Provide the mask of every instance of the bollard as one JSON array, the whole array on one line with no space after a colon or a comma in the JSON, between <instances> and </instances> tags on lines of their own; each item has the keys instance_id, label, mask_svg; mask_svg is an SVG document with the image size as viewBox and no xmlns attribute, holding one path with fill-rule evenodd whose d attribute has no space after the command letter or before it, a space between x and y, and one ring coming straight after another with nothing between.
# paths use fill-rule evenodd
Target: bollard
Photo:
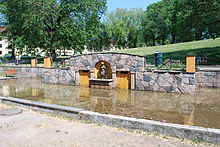
<instances>
[{"instance_id":1,"label":"bollard","mask_svg":"<svg viewBox=\"0 0 220 147\"><path fill-rule=\"evenodd\" d=\"M196 72L196 59L195 61L196 57L194 56L186 56L186 72Z\"/></svg>"},{"instance_id":2,"label":"bollard","mask_svg":"<svg viewBox=\"0 0 220 147\"><path fill-rule=\"evenodd\" d=\"M31 67L37 67L37 59L31 59Z\"/></svg>"},{"instance_id":3,"label":"bollard","mask_svg":"<svg viewBox=\"0 0 220 147\"><path fill-rule=\"evenodd\" d=\"M155 66L158 67L162 65L163 63L163 53L159 51L155 52L154 56L155 54Z\"/></svg>"},{"instance_id":4,"label":"bollard","mask_svg":"<svg viewBox=\"0 0 220 147\"><path fill-rule=\"evenodd\" d=\"M52 58L50 57L45 57L44 60L44 68L51 68L52 66Z\"/></svg>"}]
</instances>

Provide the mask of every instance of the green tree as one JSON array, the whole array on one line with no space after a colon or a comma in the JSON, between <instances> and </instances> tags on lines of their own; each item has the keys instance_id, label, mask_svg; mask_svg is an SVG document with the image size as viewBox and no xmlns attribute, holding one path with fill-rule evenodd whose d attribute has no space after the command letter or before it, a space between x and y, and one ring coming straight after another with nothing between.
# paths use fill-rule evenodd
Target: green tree
<instances>
[{"instance_id":1,"label":"green tree","mask_svg":"<svg viewBox=\"0 0 220 147\"><path fill-rule=\"evenodd\" d=\"M141 32L141 22L143 14L143 10L134 8L135 9L121 9L119 8L115 11L111 12L107 14L104 20L104 24L106 27L108 33L111 38L112 42L112 44L118 48L131 48L136 47L140 44L141 44L140 34Z\"/></svg>"},{"instance_id":2,"label":"green tree","mask_svg":"<svg viewBox=\"0 0 220 147\"><path fill-rule=\"evenodd\" d=\"M88 49L92 51L98 51L109 50L111 45L111 37L110 37L105 25L103 24L100 25L100 26L96 28L94 33L92 37L92 38L87 46L87 50Z\"/></svg>"},{"instance_id":3,"label":"green tree","mask_svg":"<svg viewBox=\"0 0 220 147\"><path fill-rule=\"evenodd\" d=\"M76 0L72 1L68 0L3 0L3 4L6 6L5 13L8 19L10 27L11 36L10 36L13 43L17 48L20 43L21 47L26 46L30 49L41 48L48 52L51 57L56 57L56 50L63 48L74 49L80 51L84 49L84 47L90 39L95 27L100 23L101 15L105 12L106 8L106 0L95 0L91 1L85 0Z\"/></svg>"},{"instance_id":4,"label":"green tree","mask_svg":"<svg viewBox=\"0 0 220 147\"><path fill-rule=\"evenodd\" d=\"M146 45L156 45L156 43L164 45L168 35L168 28L167 21L166 21L168 16L167 15L167 10L168 12L167 6L162 0L161 2L155 3L151 5L148 6L146 12L145 10L145 14L144 18L142 22L143 28L143 33L145 40Z\"/></svg>"}]
</instances>

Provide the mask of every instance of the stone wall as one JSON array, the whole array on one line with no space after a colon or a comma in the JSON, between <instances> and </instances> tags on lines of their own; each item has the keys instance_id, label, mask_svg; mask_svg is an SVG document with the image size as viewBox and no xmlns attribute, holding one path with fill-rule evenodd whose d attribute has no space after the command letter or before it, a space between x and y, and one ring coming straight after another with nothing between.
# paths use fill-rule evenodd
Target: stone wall
<instances>
[{"instance_id":1,"label":"stone wall","mask_svg":"<svg viewBox=\"0 0 220 147\"><path fill-rule=\"evenodd\" d=\"M143 56L132 55L128 54L114 53L100 53L96 54L89 54L76 56L70 59L70 64L73 69L73 70L77 71L78 70L90 70L94 68L95 68L95 64L100 61L107 61L110 65L113 71L132 71L130 72L144 71L145 65L145 57Z\"/></svg>"},{"instance_id":2,"label":"stone wall","mask_svg":"<svg viewBox=\"0 0 220 147\"><path fill-rule=\"evenodd\" d=\"M37 67L25 67L9 66L3 66L5 67L0 67L0 72L2 75L3 76L4 76L7 70L10 69L15 69L16 71L16 77L19 78L43 78L44 73L46 70L50 70L49 69Z\"/></svg>"},{"instance_id":3,"label":"stone wall","mask_svg":"<svg viewBox=\"0 0 220 147\"><path fill-rule=\"evenodd\" d=\"M0 67L0 73L4 76L7 70L10 69L16 69L16 75L14 75L18 78L43 78L45 83L56 84L73 85L75 82L75 72L71 72L71 70L67 69L50 68L32 67L18 67L14 66L12 67L9 66L5 67Z\"/></svg>"},{"instance_id":4,"label":"stone wall","mask_svg":"<svg viewBox=\"0 0 220 147\"><path fill-rule=\"evenodd\" d=\"M44 72L44 77L43 75L44 81L45 83L54 84L58 84L71 85L75 85L75 72L71 72L71 70L67 69L51 69L49 70L48 70Z\"/></svg>"},{"instance_id":5,"label":"stone wall","mask_svg":"<svg viewBox=\"0 0 220 147\"><path fill-rule=\"evenodd\" d=\"M205 70L207 71L200 71L196 72L196 86L199 87L213 87L220 88L220 71L211 71Z\"/></svg>"},{"instance_id":6,"label":"stone wall","mask_svg":"<svg viewBox=\"0 0 220 147\"><path fill-rule=\"evenodd\" d=\"M184 73L178 72L137 72L136 75L136 86L135 86L137 90L156 91L165 92L184 93L189 93L191 94L195 92L195 74Z\"/></svg>"},{"instance_id":7,"label":"stone wall","mask_svg":"<svg viewBox=\"0 0 220 147\"><path fill-rule=\"evenodd\" d=\"M167 92L182 93L193 93L195 90L195 86L200 87L215 87L220 88L220 71L200 71L193 74L177 72L152 72L140 71L134 73L134 89L138 90L155 91ZM16 69L16 77L21 78L43 78L45 83L58 84L71 85L75 85L76 79L76 72L72 69L76 67L71 67L71 69L58 69L52 68L30 67L11 67L7 66L9 67L0 67L0 72L4 77L4 73L8 70L6 69Z\"/></svg>"}]
</instances>

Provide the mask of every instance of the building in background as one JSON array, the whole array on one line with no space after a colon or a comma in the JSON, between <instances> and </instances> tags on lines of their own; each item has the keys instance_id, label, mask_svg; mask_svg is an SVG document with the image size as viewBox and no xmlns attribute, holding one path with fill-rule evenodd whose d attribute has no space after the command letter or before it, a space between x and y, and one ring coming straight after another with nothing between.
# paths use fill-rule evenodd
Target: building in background
<instances>
[{"instance_id":1,"label":"building in background","mask_svg":"<svg viewBox=\"0 0 220 147\"><path fill-rule=\"evenodd\" d=\"M8 39L7 38L7 31L9 28L10 27L0 26L0 56L3 56L8 55L12 53L12 47L9 43ZM47 56L46 52L44 50L39 48L33 49L30 52L26 47L19 51L15 49L15 54L19 54L32 56L34 55ZM66 55L67 56L73 56L75 54L86 54L92 52L86 49L88 48L85 46L84 45L84 49L81 53L79 52L75 52L74 49L66 49L56 50L57 55L60 56Z\"/></svg>"},{"instance_id":2,"label":"building in background","mask_svg":"<svg viewBox=\"0 0 220 147\"><path fill-rule=\"evenodd\" d=\"M8 27L2 26L0 26L0 56L5 56L3 55L11 54L12 50L10 46L9 47L9 43L7 39L7 31Z\"/></svg>"}]
</instances>

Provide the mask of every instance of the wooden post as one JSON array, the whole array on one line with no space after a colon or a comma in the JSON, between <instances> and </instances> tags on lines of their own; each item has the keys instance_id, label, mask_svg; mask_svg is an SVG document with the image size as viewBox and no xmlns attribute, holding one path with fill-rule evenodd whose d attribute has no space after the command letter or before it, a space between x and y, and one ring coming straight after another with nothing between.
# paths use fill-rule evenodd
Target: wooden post
<instances>
[{"instance_id":1,"label":"wooden post","mask_svg":"<svg viewBox=\"0 0 220 147\"><path fill-rule=\"evenodd\" d=\"M31 59L31 66L33 67L37 67L37 59Z\"/></svg>"},{"instance_id":2,"label":"wooden post","mask_svg":"<svg viewBox=\"0 0 220 147\"><path fill-rule=\"evenodd\" d=\"M44 60L44 68L51 68L52 66L52 58L50 57L45 57Z\"/></svg>"},{"instance_id":3,"label":"wooden post","mask_svg":"<svg viewBox=\"0 0 220 147\"><path fill-rule=\"evenodd\" d=\"M186 72L196 72L196 57L194 56L186 56Z\"/></svg>"}]
</instances>

